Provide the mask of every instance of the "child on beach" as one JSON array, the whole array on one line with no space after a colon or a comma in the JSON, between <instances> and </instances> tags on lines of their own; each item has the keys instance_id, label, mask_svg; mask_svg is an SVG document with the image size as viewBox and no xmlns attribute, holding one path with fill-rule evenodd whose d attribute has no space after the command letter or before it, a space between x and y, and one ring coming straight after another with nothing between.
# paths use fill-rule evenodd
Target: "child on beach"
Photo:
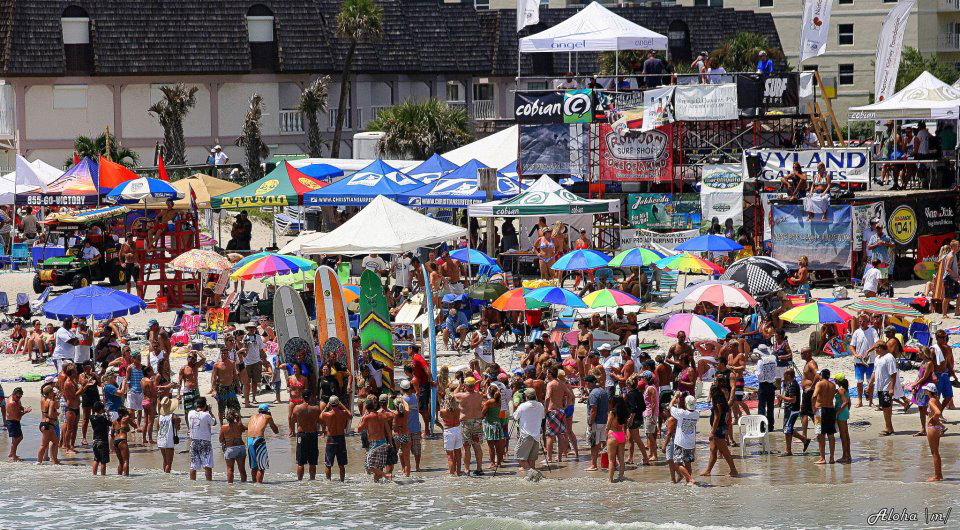
<instances>
[{"instance_id":1,"label":"child on beach","mask_svg":"<svg viewBox=\"0 0 960 530\"><path fill-rule=\"evenodd\" d=\"M111 422L105 411L105 407L102 401L96 401L93 407L93 412L90 417L90 421L93 433L92 449L94 458L92 466L93 475L97 475L98 469L102 476L106 476L106 466L110 460L110 443L109 439L110 435Z\"/></svg>"}]
</instances>

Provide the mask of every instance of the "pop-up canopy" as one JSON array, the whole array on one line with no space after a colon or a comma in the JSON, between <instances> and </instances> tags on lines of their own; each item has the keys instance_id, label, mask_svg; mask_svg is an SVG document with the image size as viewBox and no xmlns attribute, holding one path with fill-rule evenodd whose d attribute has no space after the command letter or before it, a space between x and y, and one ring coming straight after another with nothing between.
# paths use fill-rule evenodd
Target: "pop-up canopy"
<instances>
[{"instance_id":1,"label":"pop-up canopy","mask_svg":"<svg viewBox=\"0 0 960 530\"><path fill-rule=\"evenodd\" d=\"M925 71L903 89L886 99L873 104L849 108L849 119L858 120L911 119L957 119L960 115L960 90L947 84Z\"/></svg>"},{"instance_id":2,"label":"pop-up canopy","mask_svg":"<svg viewBox=\"0 0 960 530\"><path fill-rule=\"evenodd\" d=\"M381 160L376 160L365 168L324 188L306 194L303 198L304 205L311 206L331 205L350 206L360 206L368 204L375 198L380 195L395 199L402 193L422 186L422 182L409 176Z\"/></svg>"},{"instance_id":3,"label":"pop-up canopy","mask_svg":"<svg viewBox=\"0 0 960 530\"><path fill-rule=\"evenodd\" d=\"M615 199L611 200L596 200L580 197L567 190L548 176L544 175L520 194L508 199L471 205L467 211L470 217L535 217L551 215L570 215L600 213L619 213L619 201Z\"/></svg>"},{"instance_id":4,"label":"pop-up canopy","mask_svg":"<svg viewBox=\"0 0 960 530\"><path fill-rule=\"evenodd\" d=\"M520 39L520 52L525 53L552 52L590 52L647 49L667 49L668 38L641 26L618 15L596 2L592 3L570 18L542 32Z\"/></svg>"},{"instance_id":5,"label":"pop-up canopy","mask_svg":"<svg viewBox=\"0 0 960 530\"><path fill-rule=\"evenodd\" d=\"M486 191L481 190L478 169L489 167L476 160L471 160L456 170L430 183L404 193L400 197L399 201L415 207L464 208L471 204L487 201ZM516 195L520 190L518 182L510 179L497 172L496 183L493 193L493 199L504 199Z\"/></svg>"}]
</instances>

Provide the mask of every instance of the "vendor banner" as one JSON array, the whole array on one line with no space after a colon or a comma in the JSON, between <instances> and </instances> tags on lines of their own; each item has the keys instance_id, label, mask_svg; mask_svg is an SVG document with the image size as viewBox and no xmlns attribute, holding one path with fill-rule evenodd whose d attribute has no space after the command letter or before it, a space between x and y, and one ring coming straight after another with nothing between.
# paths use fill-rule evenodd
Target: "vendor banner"
<instances>
[{"instance_id":1,"label":"vendor banner","mask_svg":"<svg viewBox=\"0 0 960 530\"><path fill-rule=\"evenodd\" d=\"M571 170L570 125L560 123L556 124L528 125L520 125L519 142L518 171L524 175L571 175Z\"/></svg>"},{"instance_id":2,"label":"vendor banner","mask_svg":"<svg viewBox=\"0 0 960 530\"><path fill-rule=\"evenodd\" d=\"M598 172L600 181L645 181L658 183L672 178L673 170L673 125L668 125L634 135L622 137L615 133L609 124L600 124L600 139Z\"/></svg>"},{"instance_id":3,"label":"vendor banner","mask_svg":"<svg viewBox=\"0 0 960 530\"><path fill-rule=\"evenodd\" d=\"M643 119L641 127L641 131L645 132L670 123L674 122L673 107L673 103L675 88L674 86L670 86L651 90L647 90L643 92Z\"/></svg>"},{"instance_id":4,"label":"vendor banner","mask_svg":"<svg viewBox=\"0 0 960 530\"><path fill-rule=\"evenodd\" d=\"M701 231L705 233L721 234L733 238L736 232L743 224L743 179L742 166L738 164L703 165L702 171L700 201L701 199Z\"/></svg>"},{"instance_id":5,"label":"vendor banner","mask_svg":"<svg viewBox=\"0 0 960 530\"><path fill-rule=\"evenodd\" d=\"M784 73L780 74L737 74L737 102L741 115L748 116L755 116L764 114L772 110L783 110L789 112L797 112L799 103L799 78L797 73Z\"/></svg>"},{"instance_id":6,"label":"vendor banner","mask_svg":"<svg viewBox=\"0 0 960 530\"><path fill-rule=\"evenodd\" d=\"M620 231L621 236L619 249L625 249L641 247L654 249L655 250L662 249L672 251L677 245L700 235L700 231L695 229L665 233L661 233L644 229L625 229Z\"/></svg>"},{"instance_id":7,"label":"vendor banner","mask_svg":"<svg viewBox=\"0 0 960 530\"><path fill-rule=\"evenodd\" d=\"M918 198L917 205L917 211L920 223L920 233L924 235L929 235L947 233L953 233L957 228L957 222L958 206L956 200L956 195L952 194L952 200L943 200L939 197L934 199L926 198Z\"/></svg>"},{"instance_id":8,"label":"vendor banner","mask_svg":"<svg viewBox=\"0 0 960 530\"><path fill-rule=\"evenodd\" d=\"M800 62L810 58L816 57L825 53L828 39L833 0L807 0L803 5L803 14L801 28Z\"/></svg>"},{"instance_id":9,"label":"vendor banner","mask_svg":"<svg viewBox=\"0 0 960 530\"><path fill-rule=\"evenodd\" d=\"M748 174L747 169L747 160L750 156L759 158L760 168L758 179L765 181L777 181L782 177L791 173L794 162L799 162L803 171L811 177L816 171L819 163L823 162L834 183L867 183L869 179L870 165L869 149L863 148L823 148L825 149L805 150L750 149L744 151L744 175Z\"/></svg>"},{"instance_id":10,"label":"vendor banner","mask_svg":"<svg viewBox=\"0 0 960 530\"><path fill-rule=\"evenodd\" d=\"M885 218L883 202L877 202L869 204L853 206L853 227L854 249L859 251L864 249L864 244L873 234L873 230L871 229L870 220L874 218L878 219L882 222Z\"/></svg>"},{"instance_id":11,"label":"vendor banner","mask_svg":"<svg viewBox=\"0 0 960 530\"><path fill-rule=\"evenodd\" d=\"M730 83L728 84L706 84L677 87L674 93L674 107L677 121L710 121L738 119L737 84Z\"/></svg>"},{"instance_id":12,"label":"vendor banner","mask_svg":"<svg viewBox=\"0 0 960 530\"><path fill-rule=\"evenodd\" d=\"M773 205L772 237L772 257L786 263L789 267L798 268L800 256L808 256L811 270L837 270L850 268L852 259L852 208L848 205L832 207L827 220L821 220L819 216L807 221L807 214L800 205Z\"/></svg>"},{"instance_id":13,"label":"vendor banner","mask_svg":"<svg viewBox=\"0 0 960 530\"><path fill-rule=\"evenodd\" d=\"M628 214L631 225L636 228L657 229L667 229L672 228L672 194L645 193L643 194L629 194L628 199Z\"/></svg>"},{"instance_id":14,"label":"vendor banner","mask_svg":"<svg viewBox=\"0 0 960 530\"><path fill-rule=\"evenodd\" d=\"M514 113L515 121L519 124L563 123L563 96L557 92L515 92L514 99Z\"/></svg>"}]
</instances>

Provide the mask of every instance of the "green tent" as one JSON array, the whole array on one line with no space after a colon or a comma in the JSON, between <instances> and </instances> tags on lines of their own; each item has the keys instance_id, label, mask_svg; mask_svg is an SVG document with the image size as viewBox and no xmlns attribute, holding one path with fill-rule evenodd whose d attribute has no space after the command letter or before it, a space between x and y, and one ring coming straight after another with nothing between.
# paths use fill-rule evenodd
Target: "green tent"
<instances>
[{"instance_id":1,"label":"green tent","mask_svg":"<svg viewBox=\"0 0 960 530\"><path fill-rule=\"evenodd\" d=\"M325 187L328 183L316 178L311 177L297 170L287 162L283 163L262 178L237 190L213 197L210 204L214 208L224 208L228 209L262 207L280 207L302 204L303 193Z\"/></svg>"},{"instance_id":2,"label":"green tent","mask_svg":"<svg viewBox=\"0 0 960 530\"><path fill-rule=\"evenodd\" d=\"M469 217L534 217L550 215L569 215L619 212L619 200L588 199L578 196L567 190L548 176L545 175L516 196L504 200L488 202L469 206Z\"/></svg>"}]
</instances>

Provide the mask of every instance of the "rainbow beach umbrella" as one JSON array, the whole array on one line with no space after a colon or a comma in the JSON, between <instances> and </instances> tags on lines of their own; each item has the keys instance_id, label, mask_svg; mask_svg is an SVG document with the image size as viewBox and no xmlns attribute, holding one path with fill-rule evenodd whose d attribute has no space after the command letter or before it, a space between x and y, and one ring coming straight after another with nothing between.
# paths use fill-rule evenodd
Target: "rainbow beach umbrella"
<instances>
[{"instance_id":1,"label":"rainbow beach umbrella","mask_svg":"<svg viewBox=\"0 0 960 530\"><path fill-rule=\"evenodd\" d=\"M780 315L780 319L797 324L808 324L843 323L855 317L844 310L834 305L820 302L814 302L795 307Z\"/></svg>"},{"instance_id":2,"label":"rainbow beach umbrella","mask_svg":"<svg viewBox=\"0 0 960 530\"><path fill-rule=\"evenodd\" d=\"M299 271L315 269L318 265L312 261L298 257L270 253L234 267L230 278L234 280L247 280L294 273Z\"/></svg>"},{"instance_id":3,"label":"rainbow beach umbrella","mask_svg":"<svg viewBox=\"0 0 960 530\"><path fill-rule=\"evenodd\" d=\"M688 253L684 253L659 259L655 264L659 269L667 269L680 272L706 274L717 274L725 271L721 266L699 257Z\"/></svg>"},{"instance_id":4,"label":"rainbow beach umbrella","mask_svg":"<svg viewBox=\"0 0 960 530\"><path fill-rule=\"evenodd\" d=\"M525 288L518 288L506 292L493 301L491 305L496 309L503 311L520 311L540 309L547 307L549 305L524 297L533 289Z\"/></svg>"},{"instance_id":5,"label":"rainbow beach umbrella","mask_svg":"<svg viewBox=\"0 0 960 530\"><path fill-rule=\"evenodd\" d=\"M680 331L684 332L688 340L715 340L723 338L729 334L729 330L725 327L713 320L702 316L690 313L680 313L671 317L664 326L664 335L671 337L676 337Z\"/></svg>"},{"instance_id":6,"label":"rainbow beach umbrella","mask_svg":"<svg viewBox=\"0 0 960 530\"><path fill-rule=\"evenodd\" d=\"M550 268L556 270L568 271L573 270L591 270L606 266L610 260L609 256L599 251L588 249L578 249L565 254L556 261Z\"/></svg>"},{"instance_id":7,"label":"rainbow beach umbrella","mask_svg":"<svg viewBox=\"0 0 960 530\"><path fill-rule=\"evenodd\" d=\"M602 308L617 307L627 305L641 305L642 303L639 299L627 293L618 290L608 289L602 289L588 294L582 298L583 302L590 308Z\"/></svg>"},{"instance_id":8,"label":"rainbow beach umbrella","mask_svg":"<svg viewBox=\"0 0 960 530\"><path fill-rule=\"evenodd\" d=\"M617 267L648 266L665 257L665 255L659 252L647 248L637 247L620 252L609 261L608 265L612 267Z\"/></svg>"},{"instance_id":9,"label":"rainbow beach umbrella","mask_svg":"<svg viewBox=\"0 0 960 530\"><path fill-rule=\"evenodd\" d=\"M524 295L525 298L534 300L543 304L558 305L576 308L586 308L587 306L581 298L574 293L564 288L549 286L551 287L543 287L535 289Z\"/></svg>"}]
</instances>

